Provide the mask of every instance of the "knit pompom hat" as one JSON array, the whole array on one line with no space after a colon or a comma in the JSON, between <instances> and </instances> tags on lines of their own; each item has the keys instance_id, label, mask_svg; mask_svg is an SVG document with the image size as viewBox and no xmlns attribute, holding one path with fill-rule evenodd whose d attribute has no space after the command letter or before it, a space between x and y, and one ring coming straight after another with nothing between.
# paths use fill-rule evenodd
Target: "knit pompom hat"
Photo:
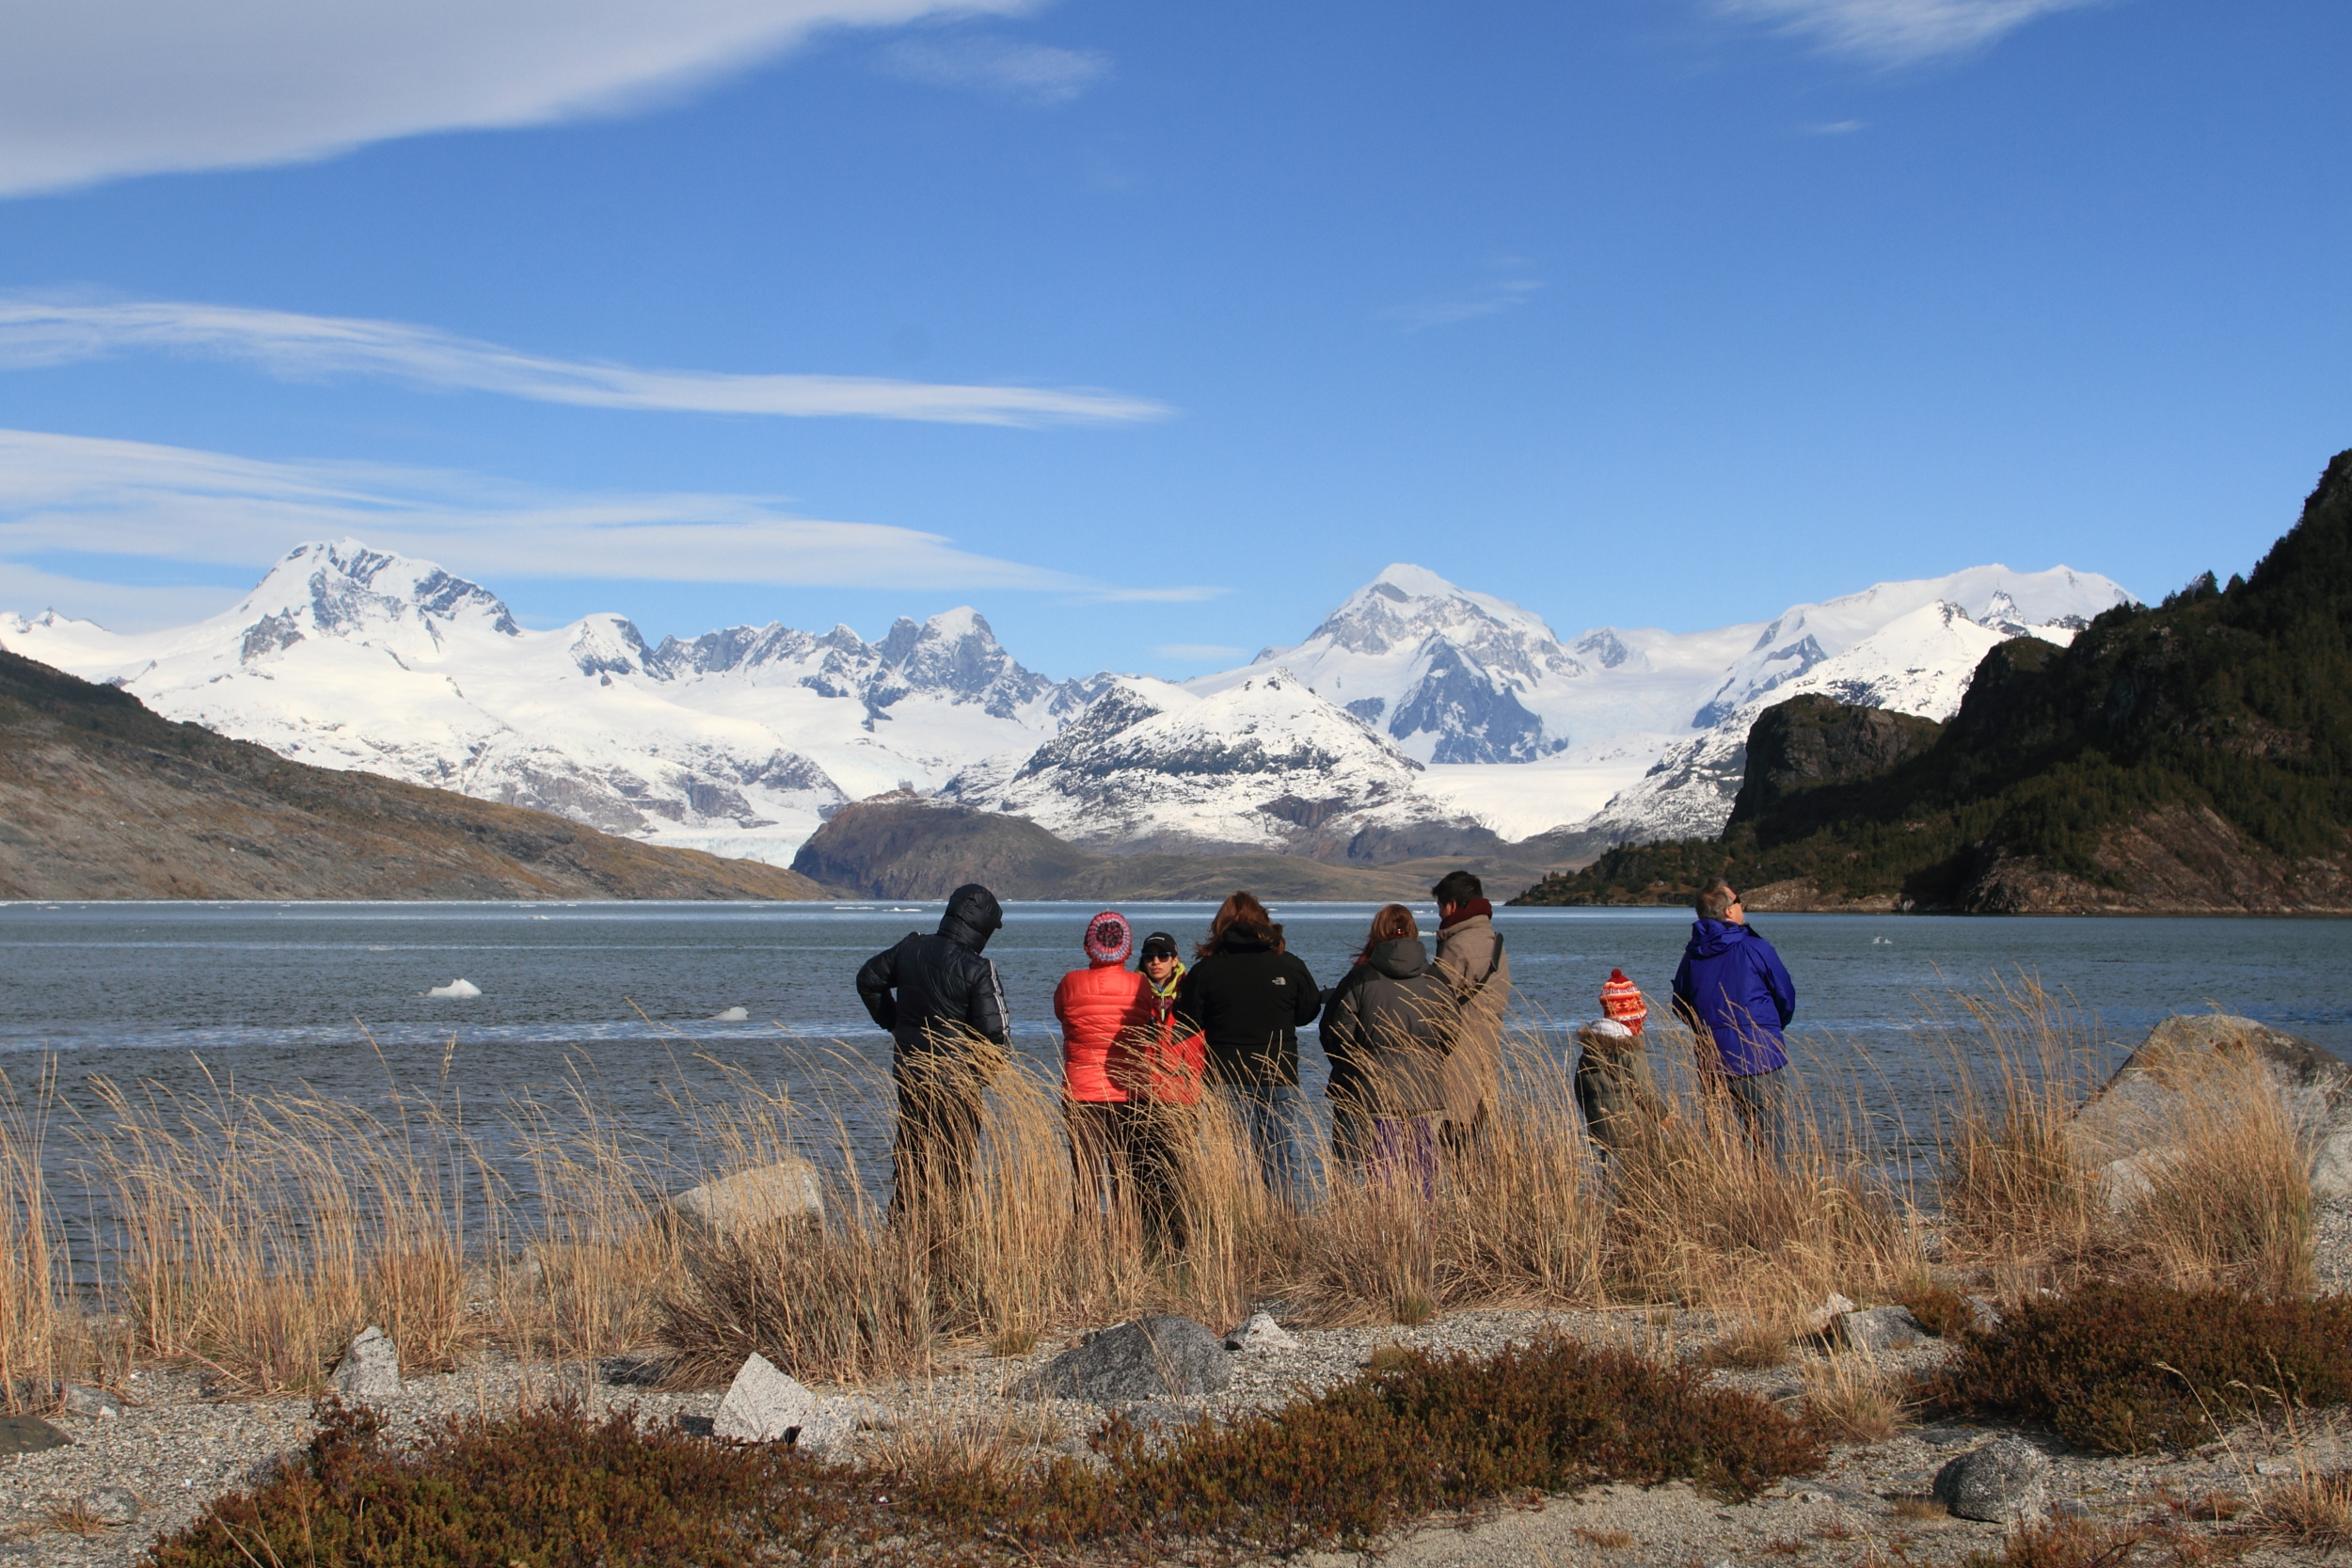
<instances>
[{"instance_id":1,"label":"knit pompom hat","mask_svg":"<svg viewBox=\"0 0 2352 1568\"><path fill-rule=\"evenodd\" d=\"M1630 1031L1639 1032L1643 1028L1647 1013L1646 1004L1638 986L1625 975L1621 969L1613 969L1612 974L1600 990L1599 998L1603 1011L1607 1018L1621 1024Z\"/></svg>"},{"instance_id":2,"label":"knit pompom hat","mask_svg":"<svg viewBox=\"0 0 2352 1568\"><path fill-rule=\"evenodd\" d=\"M1123 964L1132 948L1132 929L1123 916L1114 911L1103 911L1091 919L1086 932L1084 946L1089 960L1098 965Z\"/></svg>"}]
</instances>

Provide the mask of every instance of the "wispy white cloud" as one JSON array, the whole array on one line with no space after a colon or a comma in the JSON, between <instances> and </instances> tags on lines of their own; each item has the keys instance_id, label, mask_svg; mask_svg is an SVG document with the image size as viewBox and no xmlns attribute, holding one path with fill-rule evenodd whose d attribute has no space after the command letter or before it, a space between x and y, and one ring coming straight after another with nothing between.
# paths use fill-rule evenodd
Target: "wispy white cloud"
<instances>
[{"instance_id":1,"label":"wispy white cloud","mask_svg":"<svg viewBox=\"0 0 2352 1568\"><path fill-rule=\"evenodd\" d=\"M1807 134L1833 136L1853 135L1865 129L1867 122L1857 119L1848 119L1816 124L1805 127Z\"/></svg>"},{"instance_id":2,"label":"wispy white cloud","mask_svg":"<svg viewBox=\"0 0 2352 1568\"><path fill-rule=\"evenodd\" d=\"M184 448L22 431L0 431L0 559L72 552L85 564L93 556L237 565L272 561L296 541L353 535L474 574L513 578L751 583L793 586L1030 591L1084 600L1184 601L1211 597L1221 590L1193 586L1132 588L966 549L944 535L889 525L799 517L775 498L701 494L573 494L542 490L475 475L357 464L279 464Z\"/></svg>"},{"instance_id":3,"label":"wispy white cloud","mask_svg":"<svg viewBox=\"0 0 2352 1568\"><path fill-rule=\"evenodd\" d=\"M1153 651L1158 657L1188 662L1237 660L1245 657L1249 651L1241 647L1216 644L1174 642L1157 645Z\"/></svg>"},{"instance_id":4,"label":"wispy white cloud","mask_svg":"<svg viewBox=\"0 0 2352 1568\"><path fill-rule=\"evenodd\" d=\"M1110 57L1101 53L1018 42L987 34L904 40L884 49L878 57L881 68L890 75L935 86L977 89L1043 104L1058 103L1073 98L1110 74Z\"/></svg>"},{"instance_id":5,"label":"wispy white cloud","mask_svg":"<svg viewBox=\"0 0 2352 1568\"><path fill-rule=\"evenodd\" d=\"M0 370L49 366L138 351L176 352L246 361L283 378L310 380L349 375L379 376L430 388L490 392L535 401L595 407L801 417L844 416L937 422L1025 425L1053 422L1130 422L1165 417L1168 407L1146 400L1091 389L922 383L882 378L806 374L746 374L660 370L548 357L405 324L173 302L86 303L0 294Z\"/></svg>"},{"instance_id":6,"label":"wispy white cloud","mask_svg":"<svg viewBox=\"0 0 2352 1568\"><path fill-rule=\"evenodd\" d=\"M1986 47L2015 28L2042 16L2105 2L2101 0L1711 0L1712 8L1724 16L1764 23L1785 31L1814 38L1828 48L1888 66Z\"/></svg>"},{"instance_id":7,"label":"wispy white cloud","mask_svg":"<svg viewBox=\"0 0 2352 1568\"><path fill-rule=\"evenodd\" d=\"M1408 333L1453 325L1511 309L1527 302L1543 287L1541 280L1526 277L1514 277L1492 280L1458 295L1389 308L1381 314Z\"/></svg>"},{"instance_id":8,"label":"wispy white cloud","mask_svg":"<svg viewBox=\"0 0 2352 1568\"><path fill-rule=\"evenodd\" d=\"M277 164L323 157L391 137L445 130L532 125L644 107L772 58L828 28L893 26L921 18L1019 13L1031 0L75 0L6 7L8 47L0 52L0 196L52 190L130 174Z\"/></svg>"}]
</instances>

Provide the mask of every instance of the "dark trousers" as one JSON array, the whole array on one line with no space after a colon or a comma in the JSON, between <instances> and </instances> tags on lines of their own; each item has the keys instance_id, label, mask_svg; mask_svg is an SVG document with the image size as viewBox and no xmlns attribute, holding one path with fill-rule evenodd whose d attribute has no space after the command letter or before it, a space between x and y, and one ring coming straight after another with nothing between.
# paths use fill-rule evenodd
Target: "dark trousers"
<instances>
[{"instance_id":1,"label":"dark trousers","mask_svg":"<svg viewBox=\"0 0 2352 1568\"><path fill-rule=\"evenodd\" d=\"M1785 1068L1753 1075L1723 1078L1722 1082L1732 1108L1760 1149L1776 1159L1785 1155L1787 1139L1787 1071Z\"/></svg>"},{"instance_id":2,"label":"dark trousers","mask_svg":"<svg viewBox=\"0 0 2352 1568\"><path fill-rule=\"evenodd\" d=\"M1168 1251L1180 1250L1189 1238L1184 1199L1184 1176L1198 1131L1198 1107L1136 1101L1125 1108L1128 1112L1127 1146L1136 1204L1148 1237L1155 1238Z\"/></svg>"},{"instance_id":3,"label":"dark trousers","mask_svg":"<svg viewBox=\"0 0 2352 1568\"><path fill-rule=\"evenodd\" d=\"M1072 1101L1066 1106L1068 1132L1073 1168L1073 1201L1080 1213L1115 1212L1130 1179L1132 1107L1124 1102Z\"/></svg>"},{"instance_id":4,"label":"dark trousers","mask_svg":"<svg viewBox=\"0 0 2352 1568\"><path fill-rule=\"evenodd\" d=\"M979 1148L985 1078L973 1065L947 1052L901 1056L894 1068L898 1093L898 1124L893 1154L892 1220L930 1223L956 1216L968 1194Z\"/></svg>"}]
</instances>

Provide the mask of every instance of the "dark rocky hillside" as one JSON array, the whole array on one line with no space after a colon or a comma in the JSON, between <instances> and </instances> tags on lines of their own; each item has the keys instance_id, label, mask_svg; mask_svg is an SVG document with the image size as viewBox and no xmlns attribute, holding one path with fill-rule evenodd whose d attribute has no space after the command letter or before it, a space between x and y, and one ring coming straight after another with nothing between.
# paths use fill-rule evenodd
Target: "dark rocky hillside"
<instances>
[{"instance_id":1,"label":"dark rocky hillside","mask_svg":"<svg viewBox=\"0 0 2352 1568\"><path fill-rule=\"evenodd\" d=\"M0 651L0 896L18 898L808 898L820 890L784 868L614 839L564 818L359 773L315 768L192 724L168 722L117 688L90 684L15 655Z\"/></svg>"},{"instance_id":2,"label":"dark rocky hillside","mask_svg":"<svg viewBox=\"0 0 2352 1568\"><path fill-rule=\"evenodd\" d=\"M802 847L793 869L829 886L878 898L937 898L967 881L982 881L1003 898L1211 900L1244 886L1266 898L1355 900L1421 899L1444 872L1463 866L1480 875L1498 897L1529 884L1558 862L1511 856L1421 857L1376 867L1328 863L1300 855L1168 853L1101 854L1069 844L1035 823L1008 814L899 796L884 797L845 807Z\"/></svg>"},{"instance_id":3,"label":"dark rocky hillside","mask_svg":"<svg viewBox=\"0 0 2352 1568\"><path fill-rule=\"evenodd\" d=\"M1954 720L1931 738L1922 721L1805 698L1768 710L1750 736L1750 781L1722 838L1619 847L1580 873L1552 876L1523 897L1534 904L1678 902L1707 877L1726 876L1756 909L1935 909L1987 912L2352 912L2352 451L2331 461L2296 525L2248 576L2220 585L2208 574L2158 607L2122 607L2102 615L2066 649L2021 637L1986 655Z\"/></svg>"}]
</instances>

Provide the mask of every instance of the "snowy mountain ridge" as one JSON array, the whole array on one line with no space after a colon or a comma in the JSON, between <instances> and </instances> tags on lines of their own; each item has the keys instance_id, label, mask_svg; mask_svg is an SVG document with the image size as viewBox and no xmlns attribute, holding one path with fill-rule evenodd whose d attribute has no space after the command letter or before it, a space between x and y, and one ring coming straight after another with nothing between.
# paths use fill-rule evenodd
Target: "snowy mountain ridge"
<instances>
[{"instance_id":1,"label":"snowy mountain ridge","mask_svg":"<svg viewBox=\"0 0 2352 1568\"><path fill-rule=\"evenodd\" d=\"M1947 718L1983 651L2010 634L2062 640L2126 594L2104 577L1988 566L1789 608L1772 620L1687 634L1604 626L1564 642L1538 615L1407 564L1391 565L1326 617L1305 641L1234 670L1179 684L1134 674L1057 681L1020 666L970 607L896 624L874 643L851 630L737 626L651 646L625 616L599 612L550 632L522 628L494 593L437 567L344 540L298 546L230 611L185 628L124 637L58 616L0 617L0 645L91 679L117 681L159 711L325 766L359 768L563 814L610 832L781 863L840 803L902 786L1029 816L1065 837L1101 847L1248 847L1359 858L1578 825L1628 838L1718 829L1743 766L1746 728L1764 705L1804 690Z\"/></svg>"}]
</instances>

